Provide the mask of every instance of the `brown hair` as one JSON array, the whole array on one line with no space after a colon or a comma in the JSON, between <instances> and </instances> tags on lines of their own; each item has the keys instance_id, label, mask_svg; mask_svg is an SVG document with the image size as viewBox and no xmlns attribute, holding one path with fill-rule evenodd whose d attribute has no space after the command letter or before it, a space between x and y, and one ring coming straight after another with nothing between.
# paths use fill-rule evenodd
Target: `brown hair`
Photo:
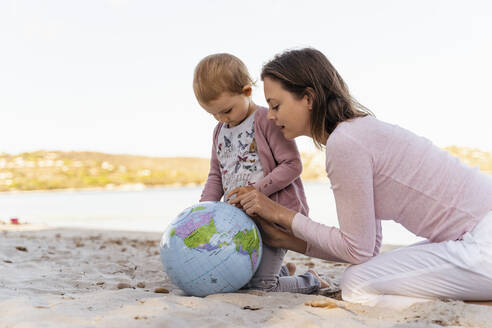
<instances>
[{"instance_id":1,"label":"brown hair","mask_svg":"<svg viewBox=\"0 0 492 328\"><path fill-rule=\"evenodd\" d=\"M245 86L254 84L244 63L238 58L230 54L224 53L219 53L210 55L204 58L199 62L194 71L193 88L196 98L201 102L207 103L218 98L224 92L229 92L235 94L242 94Z\"/></svg>"},{"instance_id":2,"label":"brown hair","mask_svg":"<svg viewBox=\"0 0 492 328\"><path fill-rule=\"evenodd\" d=\"M326 57L318 50L311 48L306 48L298 50L290 50L277 55L263 66L261 76L262 81L266 77L280 82L283 88L294 95L298 100L306 95L311 97L313 105L311 116L311 133L316 146L321 149L323 138L332 133L339 123L353 118L373 115L371 111L360 104L351 96L347 87L340 75Z\"/></svg>"}]
</instances>

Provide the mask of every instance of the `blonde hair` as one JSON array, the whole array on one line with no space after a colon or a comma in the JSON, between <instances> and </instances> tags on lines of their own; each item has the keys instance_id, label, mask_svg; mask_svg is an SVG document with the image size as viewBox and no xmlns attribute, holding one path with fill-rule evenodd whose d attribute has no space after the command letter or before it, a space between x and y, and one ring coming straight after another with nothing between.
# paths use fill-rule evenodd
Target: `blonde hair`
<instances>
[{"instance_id":1,"label":"blonde hair","mask_svg":"<svg viewBox=\"0 0 492 328\"><path fill-rule=\"evenodd\" d=\"M235 94L242 94L245 86L254 84L244 63L238 58L230 54L224 53L219 53L210 55L204 58L199 62L194 71L193 88L195 95L199 102L207 103L218 98L223 92L227 92Z\"/></svg>"}]
</instances>

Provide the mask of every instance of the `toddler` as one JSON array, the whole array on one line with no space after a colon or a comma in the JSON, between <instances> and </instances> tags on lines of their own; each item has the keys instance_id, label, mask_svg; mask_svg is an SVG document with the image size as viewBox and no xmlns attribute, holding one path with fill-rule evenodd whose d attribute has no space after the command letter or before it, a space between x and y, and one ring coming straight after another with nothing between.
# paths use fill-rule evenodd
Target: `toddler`
<instances>
[{"instance_id":1,"label":"toddler","mask_svg":"<svg viewBox=\"0 0 492 328\"><path fill-rule=\"evenodd\" d=\"M223 195L228 202L227 194L239 187L239 194L255 188L279 203L297 212L308 215L308 208L300 176L302 165L295 141L285 139L280 130L271 120L267 119L267 109L254 104L251 97L253 82L243 62L233 55L222 53L208 56L201 60L194 71L193 89L199 104L219 122L213 132L213 142L209 175L201 196L200 201L220 201ZM245 287L267 291L311 293L316 291L325 284L314 271L310 270L303 275L294 276L295 265L291 264L287 266L281 265L287 250L263 245L263 255L260 265L253 278Z\"/></svg>"}]
</instances>

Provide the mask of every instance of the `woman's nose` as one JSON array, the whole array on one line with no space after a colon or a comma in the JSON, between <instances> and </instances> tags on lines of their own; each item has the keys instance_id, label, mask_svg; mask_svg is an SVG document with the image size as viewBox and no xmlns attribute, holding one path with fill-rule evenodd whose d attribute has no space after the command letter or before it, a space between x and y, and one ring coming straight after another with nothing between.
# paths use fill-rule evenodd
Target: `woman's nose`
<instances>
[{"instance_id":1,"label":"woman's nose","mask_svg":"<svg viewBox=\"0 0 492 328\"><path fill-rule=\"evenodd\" d=\"M267 119L271 120L275 120L275 118L274 113L272 109L268 109L267 115Z\"/></svg>"}]
</instances>

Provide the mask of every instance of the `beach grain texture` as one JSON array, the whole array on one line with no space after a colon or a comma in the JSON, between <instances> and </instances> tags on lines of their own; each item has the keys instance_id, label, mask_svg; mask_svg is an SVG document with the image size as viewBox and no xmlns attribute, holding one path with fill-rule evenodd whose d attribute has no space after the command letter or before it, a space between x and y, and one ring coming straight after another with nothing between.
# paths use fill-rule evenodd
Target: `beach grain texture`
<instances>
[{"instance_id":1,"label":"beach grain texture","mask_svg":"<svg viewBox=\"0 0 492 328\"><path fill-rule=\"evenodd\" d=\"M312 258L289 252L286 260L295 263L299 273L313 268L331 283L331 288L321 291L320 295L306 295L286 293L268 293L253 291L211 295L203 298L187 296L171 282L163 270L159 256L160 233L124 232L100 230L58 229L29 225L17 225L3 224L0 228L0 327L222 327L474 327L491 327L492 317L492 307L468 304L458 301L439 301L417 304L403 311L366 307L341 301L337 286L346 265Z\"/></svg>"}]
</instances>

